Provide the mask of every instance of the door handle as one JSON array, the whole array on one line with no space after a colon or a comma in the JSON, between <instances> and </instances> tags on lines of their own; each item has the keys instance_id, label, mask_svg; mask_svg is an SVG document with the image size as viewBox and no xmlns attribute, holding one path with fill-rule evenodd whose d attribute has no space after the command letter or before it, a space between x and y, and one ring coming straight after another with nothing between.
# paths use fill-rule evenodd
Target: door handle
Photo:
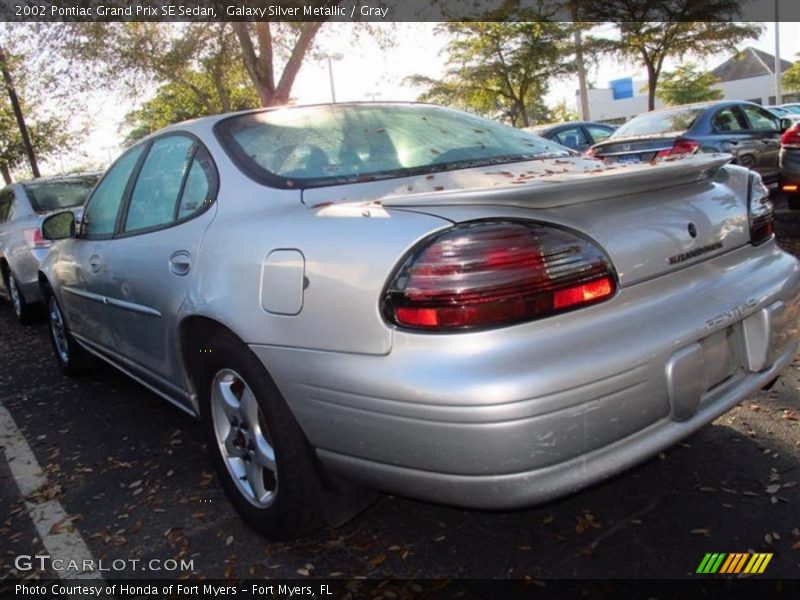
<instances>
[{"instance_id":1,"label":"door handle","mask_svg":"<svg viewBox=\"0 0 800 600\"><path fill-rule=\"evenodd\" d=\"M169 269L172 274L179 276L184 276L190 272L192 264L192 259L190 254L185 251L178 251L171 255L169 262Z\"/></svg>"},{"instance_id":2,"label":"door handle","mask_svg":"<svg viewBox=\"0 0 800 600\"><path fill-rule=\"evenodd\" d=\"M100 259L99 255L94 255L89 258L89 264L90 270L94 273L99 273L102 263L101 259Z\"/></svg>"}]
</instances>

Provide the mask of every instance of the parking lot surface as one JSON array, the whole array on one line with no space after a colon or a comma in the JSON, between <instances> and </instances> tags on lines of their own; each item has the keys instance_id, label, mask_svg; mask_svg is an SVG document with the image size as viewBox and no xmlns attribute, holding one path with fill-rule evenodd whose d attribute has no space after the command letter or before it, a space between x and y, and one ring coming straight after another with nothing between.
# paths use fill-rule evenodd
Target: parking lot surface
<instances>
[{"instance_id":1,"label":"parking lot surface","mask_svg":"<svg viewBox=\"0 0 800 600\"><path fill-rule=\"evenodd\" d=\"M44 323L23 328L15 323L8 303L0 301L0 400L44 471L47 482L24 499L7 459L0 454L0 579L54 576L48 568L17 569L19 555L47 554L47 539L65 532L77 534L94 559L125 566L104 577L263 578L365 577L370 578L692 578L706 552L772 552L774 556L762 577L800 578L800 361L796 361L771 390L754 395L704 429L663 454L604 483L549 504L512 512L473 512L386 495L349 523L291 543L270 543L243 524L217 484L199 424L114 369L102 366L78 381L65 378L56 367ZM780 242L800 255L800 216L782 209L778 221ZM44 501L60 506L65 517L48 527L36 526L30 513ZM167 570L168 560L190 562L191 568Z\"/></svg>"}]
</instances>

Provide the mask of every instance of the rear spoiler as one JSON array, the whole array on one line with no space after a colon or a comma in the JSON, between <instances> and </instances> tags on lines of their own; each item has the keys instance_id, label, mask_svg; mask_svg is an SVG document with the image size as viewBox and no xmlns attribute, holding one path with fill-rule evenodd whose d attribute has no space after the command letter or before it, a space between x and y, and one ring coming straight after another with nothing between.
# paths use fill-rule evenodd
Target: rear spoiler
<instances>
[{"instance_id":1,"label":"rear spoiler","mask_svg":"<svg viewBox=\"0 0 800 600\"><path fill-rule=\"evenodd\" d=\"M663 189L710 179L726 164L732 160L732 155L716 153L685 156L662 160L654 164L647 163L633 166L601 165L592 171L548 174L534 176L520 175L501 186L386 196L379 201L384 207L415 207L481 205L506 206L529 206L534 201L537 207L550 208Z\"/></svg>"}]
</instances>

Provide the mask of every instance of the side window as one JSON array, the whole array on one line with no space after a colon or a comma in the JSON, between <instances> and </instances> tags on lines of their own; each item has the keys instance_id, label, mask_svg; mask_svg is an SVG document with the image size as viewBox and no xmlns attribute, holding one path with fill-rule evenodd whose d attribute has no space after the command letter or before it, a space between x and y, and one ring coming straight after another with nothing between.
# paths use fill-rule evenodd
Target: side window
<instances>
[{"instance_id":1,"label":"side window","mask_svg":"<svg viewBox=\"0 0 800 600\"><path fill-rule=\"evenodd\" d=\"M87 237L109 236L114 233L118 212L121 205L130 176L140 156L144 150L144 146L138 146L122 156L112 167L95 189L87 204L84 214L82 225L82 236Z\"/></svg>"},{"instance_id":2,"label":"side window","mask_svg":"<svg viewBox=\"0 0 800 600\"><path fill-rule=\"evenodd\" d=\"M613 130L603 128L595 126L586 126L586 128L593 139L595 144L605 141L613 132Z\"/></svg>"},{"instance_id":3,"label":"side window","mask_svg":"<svg viewBox=\"0 0 800 600\"><path fill-rule=\"evenodd\" d=\"M742 109L746 116L750 124L750 129L761 131L778 131L779 129L777 119L766 110L760 107L754 106L742 105Z\"/></svg>"},{"instance_id":4,"label":"side window","mask_svg":"<svg viewBox=\"0 0 800 600\"><path fill-rule=\"evenodd\" d=\"M152 228L172 222L175 217L176 207L184 180L192 160L196 145L190 137L174 135L157 139L152 145L140 171L130 199L124 230L129 232Z\"/></svg>"},{"instance_id":5,"label":"side window","mask_svg":"<svg viewBox=\"0 0 800 600\"><path fill-rule=\"evenodd\" d=\"M12 190L3 190L0 194L0 223L4 222L8 220L10 216L14 197Z\"/></svg>"},{"instance_id":6,"label":"side window","mask_svg":"<svg viewBox=\"0 0 800 600\"><path fill-rule=\"evenodd\" d=\"M218 185L216 170L207 151L203 148L199 148L195 154L193 161L188 173L177 209L176 216L177 220L183 219L200 210L206 205L213 201Z\"/></svg>"},{"instance_id":7,"label":"side window","mask_svg":"<svg viewBox=\"0 0 800 600\"><path fill-rule=\"evenodd\" d=\"M715 130L721 132L726 132L741 131L747 129L748 127L747 123L743 122L739 112L732 107L726 107L718 112L712 119L712 125Z\"/></svg>"},{"instance_id":8,"label":"side window","mask_svg":"<svg viewBox=\"0 0 800 600\"><path fill-rule=\"evenodd\" d=\"M567 147L572 149L576 149L582 146L590 143L583 131L580 127L573 127L559 132L554 136L554 140Z\"/></svg>"}]
</instances>

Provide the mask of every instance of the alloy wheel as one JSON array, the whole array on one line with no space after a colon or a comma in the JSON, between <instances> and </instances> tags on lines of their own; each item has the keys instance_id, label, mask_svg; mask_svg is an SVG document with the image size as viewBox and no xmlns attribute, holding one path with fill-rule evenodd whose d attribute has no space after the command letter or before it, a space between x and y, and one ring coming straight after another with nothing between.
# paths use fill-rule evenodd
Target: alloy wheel
<instances>
[{"instance_id":1,"label":"alloy wheel","mask_svg":"<svg viewBox=\"0 0 800 600\"><path fill-rule=\"evenodd\" d=\"M8 273L8 286L13 308L17 317L20 317L22 313L22 301L20 292L16 281L12 273Z\"/></svg>"},{"instance_id":2,"label":"alloy wheel","mask_svg":"<svg viewBox=\"0 0 800 600\"><path fill-rule=\"evenodd\" d=\"M51 331L58 356L63 364L69 363L69 349L66 330L61 312L55 298L51 297L49 301L49 318Z\"/></svg>"},{"instance_id":3,"label":"alloy wheel","mask_svg":"<svg viewBox=\"0 0 800 600\"><path fill-rule=\"evenodd\" d=\"M278 476L274 449L271 443L264 415L253 392L241 375L230 369L222 369L213 377L211 393L211 409L214 431L218 447L229 474L241 495L257 508L265 508L271 505L277 496Z\"/></svg>"}]
</instances>

